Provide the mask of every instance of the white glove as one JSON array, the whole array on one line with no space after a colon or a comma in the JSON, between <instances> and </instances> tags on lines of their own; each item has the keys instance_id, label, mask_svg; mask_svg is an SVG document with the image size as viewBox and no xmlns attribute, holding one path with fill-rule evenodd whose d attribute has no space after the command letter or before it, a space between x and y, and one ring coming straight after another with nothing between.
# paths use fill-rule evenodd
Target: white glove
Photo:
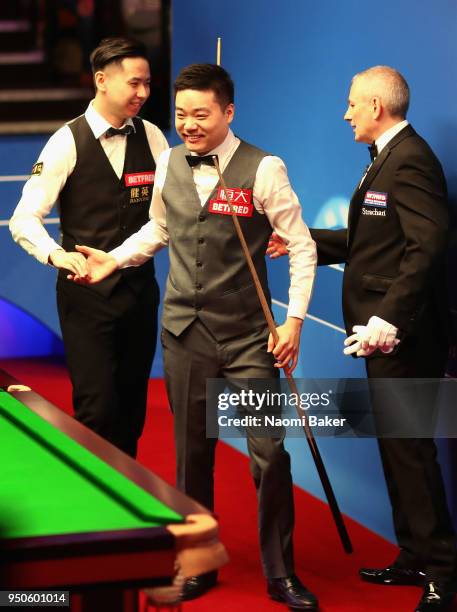
<instances>
[{"instance_id":1,"label":"white glove","mask_svg":"<svg viewBox=\"0 0 457 612\"><path fill-rule=\"evenodd\" d=\"M357 325L353 327L354 334L346 338L344 342L346 348L342 351L346 355L350 355L356 353L357 357L366 357L373 353L378 348L385 354L392 352L395 346L399 344L399 340L395 338L393 345L384 344L383 346L373 347L369 345L365 348L363 348L363 339L369 335L368 326ZM378 317L372 317L373 319Z\"/></svg>"},{"instance_id":2,"label":"white glove","mask_svg":"<svg viewBox=\"0 0 457 612\"><path fill-rule=\"evenodd\" d=\"M356 353L357 357L365 357L371 354L375 349L362 349L362 338L365 333L366 335L366 326L356 325L353 329L354 334L347 337L344 341L344 345L346 348L342 351L346 355L350 355Z\"/></svg>"},{"instance_id":3,"label":"white glove","mask_svg":"<svg viewBox=\"0 0 457 612\"><path fill-rule=\"evenodd\" d=\"M378 348L384 352L391 352L398 342L396 342L397 328L386 321L376 316L372 316L369 320L364 332L361 333L361 345L364 350L372 349L371 353Z\"/></svg>"}]
</instances>

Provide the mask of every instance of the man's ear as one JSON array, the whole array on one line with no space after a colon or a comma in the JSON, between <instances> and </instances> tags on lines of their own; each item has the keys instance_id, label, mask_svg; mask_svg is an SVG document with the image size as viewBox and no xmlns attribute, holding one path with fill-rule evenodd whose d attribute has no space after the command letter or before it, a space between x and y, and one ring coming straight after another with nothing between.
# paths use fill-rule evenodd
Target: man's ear
<instances>
[{"instance_id":1,"label":"man's ear","mask_svg":"<svg viewBox=\"0 0 457 612\"><path fill-rule=\"evenodd\" d=\"M376 96L372 98L372 102L373 118L378 120L382 113L382 106L381 101L379 97Z\"/></svg>"},{"instance_id":2,"label":"man's ear","mask_svg":"<svg viewBox=\"0 0 457 612\"><path fill-rule=\"evenodd\" d=\"M106 91L106 76L104 72L102 71L97 71L94 76L94 80L96 89L102 91L102 92Z\"/></svg>"},{"instance_id":3,"label":"man's ear","mask_svg":"<svg viewBox=\"0 0 457 612\"><path fill-rule=\"evenodd\" d=\"M233 121L234 117L235 107L233 103L229 103L226 107L224 112L227 119L228 123L231 123Z\"/></svg>"}]
</instances>

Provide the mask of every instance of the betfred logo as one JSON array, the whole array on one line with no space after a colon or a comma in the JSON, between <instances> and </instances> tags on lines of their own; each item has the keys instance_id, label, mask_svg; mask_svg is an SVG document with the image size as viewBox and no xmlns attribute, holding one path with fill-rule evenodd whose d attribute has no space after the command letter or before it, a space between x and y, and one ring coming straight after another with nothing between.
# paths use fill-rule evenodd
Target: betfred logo
<instances>
[{"instance_id":1,"label":"betfred logo","mask_svg":"<svg viewBox=\"0 0 457 612\"><path fill-rule=\"evenodd\" d=\"M230 202L237 216L252 217L253 212L252 195L252 190L248 189L232 188L227 188L226 192L222 187L218 188L217 198L210 200L209 207L209 212L216 214L232 215L231 208L228 202Z\"/></svg>"},{"instance_id":2,"label":"betfred logo","mask_svg":"<svg viewBox=\"0 0 457 612\"><path fill-rule=\"evenodd\" d=\"M229 204L226 202L220 202L216 200L211 200L209 206L209 212L216 214L232 215L231 210ZM237 216L252 217L253 209L252 211L252 206L244 206L240 205L232 204L232 206Z\"/></svg>"},{"instance_id":3,"label":"betfred logo","mask_svg":"<svg viewBox=\"0 0 457 612\"><path fill-rule=\"evenodd\" d=\"M387 193L371 191L367 191L365 195L364 201L363 203L367 206L383 208L387 208Z\"/></svg>"},{"instance_id":4,"label":"betfred logo","mask_svg":"<svg viewBox=\"0 0 457 612\"><path fill-rule=\"evenodd\" d=\"M124 175L125 179L125 187L132 187L146 185L150 185L154 183L155 174L152 170L148 172L143 172L126 174Z\"/></svg>"}]
</instances>

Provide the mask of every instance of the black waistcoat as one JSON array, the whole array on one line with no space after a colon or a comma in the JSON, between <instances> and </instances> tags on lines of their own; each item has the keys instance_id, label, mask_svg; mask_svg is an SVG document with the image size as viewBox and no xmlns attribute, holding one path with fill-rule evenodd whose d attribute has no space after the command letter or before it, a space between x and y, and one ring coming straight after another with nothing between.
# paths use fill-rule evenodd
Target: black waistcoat
<instances>
[{"instance_id":1,"label":"black waistcoat","mask_svg":"<svg viewBox=\"0 0 457 612\"><path fill-rule=\"evenodd\" d=\"M80 116L68 124L72 132L75 142L77 158L75 167L60 194L60 219L63 248L67 251L73 251L76 243L108 251L116 247L148 221L148 216L153 184L153 175L156 166L148 143L143 123L139 118L134 118L135 132L127 136L127 142L124 166L121 179L118 178L99 141L94 135L84 116ZM121 279L129 284L135 290L140 292L145 282L149 282L154 273L153 259L141 266L118 271L109 278L90 288L107 297ZM67 273L60 270L59 276L64 279Z\"/></svg>"}]
</instances>

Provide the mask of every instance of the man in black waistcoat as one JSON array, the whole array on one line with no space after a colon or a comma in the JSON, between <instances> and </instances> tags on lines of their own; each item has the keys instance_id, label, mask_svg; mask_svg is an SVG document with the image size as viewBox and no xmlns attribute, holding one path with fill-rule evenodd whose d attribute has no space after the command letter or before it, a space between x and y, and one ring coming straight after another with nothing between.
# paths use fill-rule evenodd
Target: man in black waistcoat
<instances>
[{"instance_id":1,"label":"man in black waistcoat","mask_svg":"<svg viewBox=\"0 0 457 612\"><path fill-rule=\"evenodd\" d=\"M164 301L162 341L167 389L174 416L177 459L177 483L179 488L209 508L214 508L213 487L214 456L217 440L206 436L206 379L223 377L236 386L239 379L277 379L279 368L288 365L293 370L297 361L301 327L310 299L316 264L315 246L302 219L300 204L290 185L284 162L237 138L230 128L234 113L234 87L230 76L220 67L208 64L196 64L183 69L175 82L176 130L185 143L163 153L159 159L151 209L151 221L122 245L108 254L85 247L79 249L88 255L91 283L126 266L139 265L165 245L169 245L170 269ZM295 575L292 542L294 516L290 459L283 445L284 429L269 437L259 437L255 427L247 427L246 432L252 472L258 495L259 533L262 560L269 596L298 610L316 610L317 601ZM282 235L290 248L291 278L289 305L286 322L278 327L279 342L274 347L227 205L227 196L221 188L213 159L216 154L265 294L270 301L264 253L273 227ZM192 600L216 584L215 572L187 580L183 598ZM211 406L214 415L218 406Z\"/></svg>"},{"instance_id":2,"label":"man in black waistcoat","mask_svg":"<svg viewBox=\"0 0 457 612\"><path fill-rule=\"evenodd\" d=\"M440 163L428 145L415 131L406 119L409 102L409 88L403 76L390 67L376 66L353 77L345 119L353 128L356 141L370 144L371 163L355 190L350 203L348 229L334 230L312 229L311 233L317 244L319 265L345 263L342 300L347 337L345 353L365 357L367 374L370 379L395 378L439 378L444 376L448 349L447 302L445 280L445 254L448 230L448 208L446 184ZM395 424L407 407L389 392L389 384L373 386L372 403L380 434L379 447L392 508L395 530L400 550L392 565L379 569L364 568L359 571L362 579L379 585L423 585L424 591L416 612L444 610L450 605L457 587L456 579L457 561L455 535L448 509L432 428L428 438L407 437L393 438L383 427ZM432 388L425 404L431 426L435 393ZM285 254L273 239L269 249L272 254ZM417 404L413 405L411 427L419 421ZM415 390L412 382L410 393L413 402Z\"/></svg>"},{"instance_id":3,"label":"man in black waistcoat","mask_svg":"<svg viewBox=\"0 0 457 612\"><path fill-rule=\"evenodd\" d=\"M155 125L136 117L149 95L150 74L146 48L130 39L116 37L103 40L91 55L96 94L85 113L58 130L47 143L33 169L10 223L13 238L27 251L43 263L58 267L57 302L67 361L73 386L73 401L76 418L132 456L136 455L137 443L144 425L148 379L155 349L159 295L152 260L139 267L120 271L96 286L79 286L65 278L70 273L87 274L85 258L75 250L75 244L82 243L109 250L119 245L147 221L156 165L155 160L168 145L161 131ZM44 229L43 220L58 199L59 205L62 245L57 244Z\"/></svg>"}]
</instances>

